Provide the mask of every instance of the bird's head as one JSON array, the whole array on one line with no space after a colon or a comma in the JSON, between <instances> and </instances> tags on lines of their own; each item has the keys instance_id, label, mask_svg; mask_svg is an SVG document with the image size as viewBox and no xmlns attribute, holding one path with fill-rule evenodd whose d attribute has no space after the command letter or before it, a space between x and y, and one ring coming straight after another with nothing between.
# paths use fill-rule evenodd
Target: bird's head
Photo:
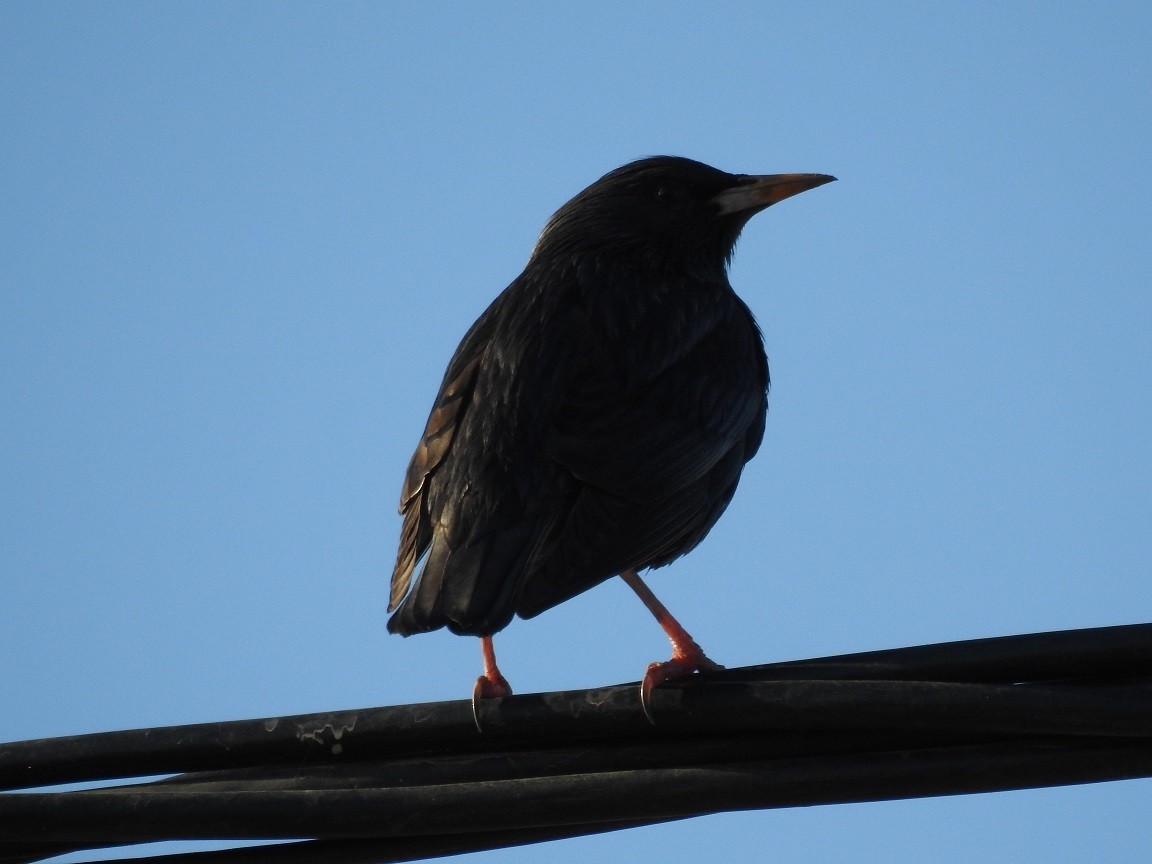
<instances>
[{"instance_id":1,"label":"bird's head","mask_svg":"<svg viewBox=\"0 0 1152 864\"><path fill-rule=\"evenodd\" d=\"M562 206L549 220L533 252L533 259L566 260L584 255L624 256L652 267L723 272L742 228L754 214L788 197L834 180L829 174L744 175L727 173L683 157L656 156L632 162L605 175Z\"/></svg>"}]
</instances>

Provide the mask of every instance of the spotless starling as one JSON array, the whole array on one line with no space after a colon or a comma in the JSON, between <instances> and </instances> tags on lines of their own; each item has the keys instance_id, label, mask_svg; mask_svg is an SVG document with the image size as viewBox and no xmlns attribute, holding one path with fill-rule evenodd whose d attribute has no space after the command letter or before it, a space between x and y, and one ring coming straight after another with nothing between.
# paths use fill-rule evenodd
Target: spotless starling
<instances>
[{"instance_id":1,"label":"spotless starling","mask_svg":"<svg viewBox=\"0 0 1152 864\"><path fill-rule=\"evenodd\" d=\"M402 533L391 585L389 631L406 635L441 629L481 637L485 671L475 684L473 700L512 693L496 664L491 638L517 615L528 619L619 574L652 612L672 642L672 659L648 666L640 696L650 717L650 691L664 680L717 667L641 581L637 571L663 566L693 549L705 537L732 499L745 463L756 453L764 433L769 375L760 332L748 308L731 288L726 270L740 232L753 215L777 202L836 179L824 174L733 175L689 159L663 156L638 160L606 174L561 207L545 226L524 270L471 326L452 358L408 470L401 497Z\"/></svg>"}]
</instances>

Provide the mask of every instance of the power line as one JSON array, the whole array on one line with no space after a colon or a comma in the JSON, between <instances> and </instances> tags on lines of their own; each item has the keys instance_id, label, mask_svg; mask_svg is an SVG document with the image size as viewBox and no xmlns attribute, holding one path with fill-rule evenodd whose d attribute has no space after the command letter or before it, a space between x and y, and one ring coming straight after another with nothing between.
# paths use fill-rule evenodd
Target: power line
<instances>
[{"instance_id":1,"label":"power line","mask_svg":"<svg viewBox=\"0 0 1152 864\"><path fill-rule=\"evenodd\" d=\"M313 839L285 844L162 858L187 864L287 864L315 860L347 864L407 860L567 837L723 811L968 793L1152 776L1152 624L958 642L729 670L665 685L653 695L654 726L643 716L637 684L590 690L516 696L482 703L480 734L466 700L291 717L104 733L0 745L0 789L27 789L56 784L181 773L167 780L78 791L0 794L0 864L22 864L66 851L168 839Z\"/></svg>"}]
</instances>

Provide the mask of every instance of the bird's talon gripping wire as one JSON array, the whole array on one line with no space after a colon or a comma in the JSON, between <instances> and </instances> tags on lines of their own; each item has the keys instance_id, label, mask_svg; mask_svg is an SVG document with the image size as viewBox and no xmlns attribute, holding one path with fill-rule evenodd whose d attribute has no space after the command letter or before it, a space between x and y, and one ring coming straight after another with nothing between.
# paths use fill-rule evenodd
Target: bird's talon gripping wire
<instances>
[{"instance_id":1,"label":"bird's talon gripping wire","mask_svg":"<svg viewBox=\"0 0 1152 864\"><path fill-rule=\"evenodd\" d=\"M473 719L478 732L483 733L483 728L480 716L480 701L511 695L513 692L507 681L501 676L494 681L482 675L477 680L474 686L471 702Z\"/></svg>"},{"instance_id":2,"label":"bird's talon gripping wire","mask_svg":"<svg viewBox=\"0 0 1152 864\"><path fill-rule=\"evenodd\" d=\"M703 653L692 656L675 657L663 663L655 662L649 665L641 685L640 700L645 716L652 725L657 725L652 706L652 693L655 688L666 681L684 678L698 672L708 672L724 670L723 666L707 658Z\"/></svg>"},{"instance_id":3,"label":"bird's talon gripping wire","mask_svg":"<svg viewBox=\"0 0 1152 864\"><path fill-rule=\"evenodd\" d=\"M513 691L509 683L500 672L496 664L492 636L482 637L481 643L485 672L477 678L473 690L471 703L473 720L478 732L483 733L483 728L480 716L480 701L512 695Z\"/></svg>"}]
</instances>

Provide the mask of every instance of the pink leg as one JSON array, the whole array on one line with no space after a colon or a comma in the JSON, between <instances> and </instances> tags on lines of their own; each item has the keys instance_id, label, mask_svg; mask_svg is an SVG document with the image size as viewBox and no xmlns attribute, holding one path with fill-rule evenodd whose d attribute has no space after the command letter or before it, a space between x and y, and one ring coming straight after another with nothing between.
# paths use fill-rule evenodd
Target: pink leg
<instances>
[{"instance_id":1,"label":"pink leg","mask_svg":"<svg viewBox=\"0 0 1152 864\"><path fill-rule=\"evenodd\" d=\"M492 636L485 636L480 638L484 665L484 672L475 682L472 698L472 707L474 720L478 729L482 732L479 716L478 700L512 695L512 690L508 682L499 671L496 661Z\"/></svg>"},{"instance_id":2,"label":"pink leg","mask_svg":"<svg viewBox=\"0 0 1152 864\"><path fill-rule=\"evenodd\" d=\"M700 647L640 578L633 568L619 574L625 582L634 591L656 619L670 640L673 651L671 659L663 663L655 662L648 666L641 687L641 700L644 711L649 720L655 723L651 708L651 693L653 688L666 681L691 674L698 671L714 671L724 668L708 658Z\"/></svg>"}]
</instances>

